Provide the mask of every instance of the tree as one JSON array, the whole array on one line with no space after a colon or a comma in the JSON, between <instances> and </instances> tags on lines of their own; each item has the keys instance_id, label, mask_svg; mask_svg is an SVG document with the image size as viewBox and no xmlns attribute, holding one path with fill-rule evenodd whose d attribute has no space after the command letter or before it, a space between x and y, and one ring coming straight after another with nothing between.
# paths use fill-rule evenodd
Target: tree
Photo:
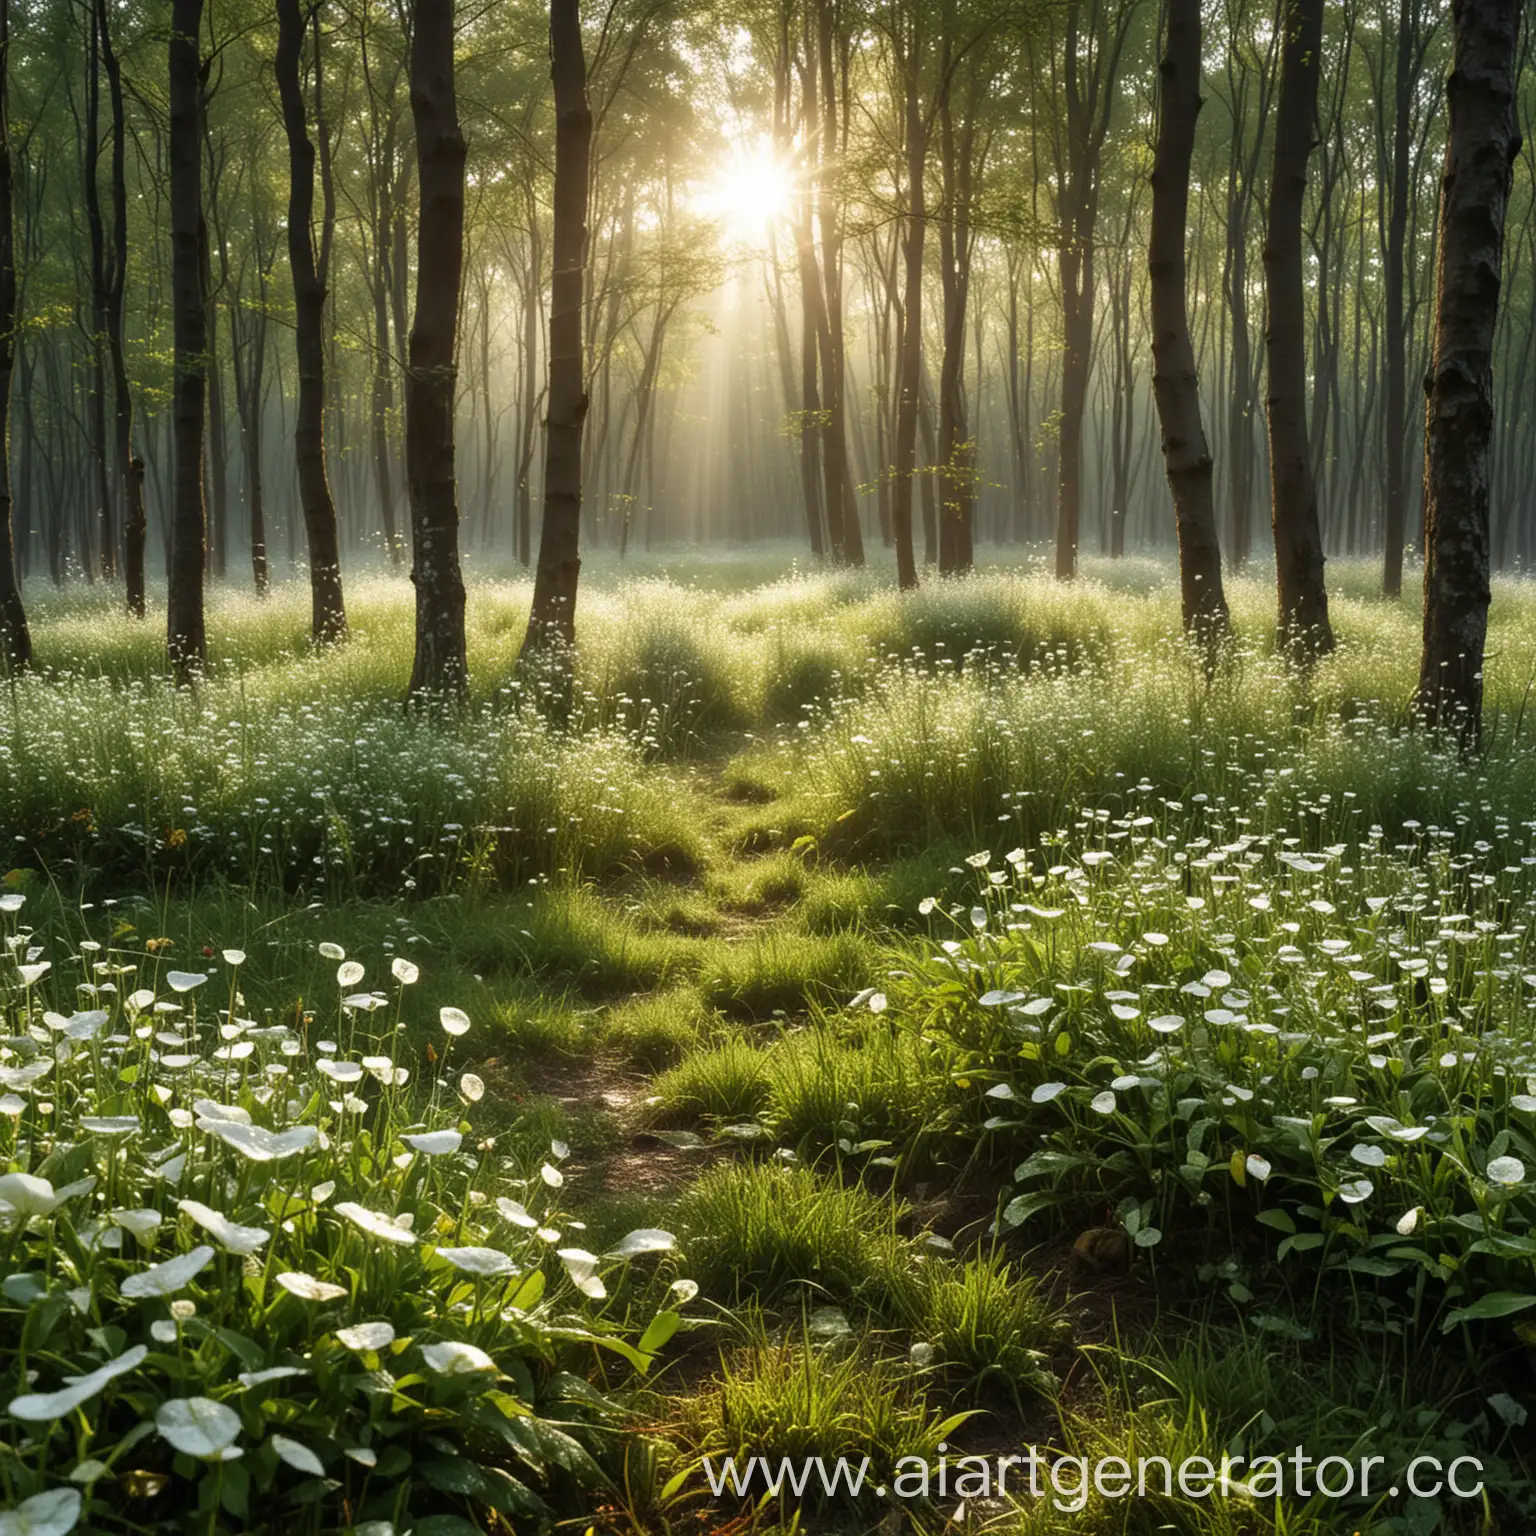
<instances>
[{"instance_id":1,"label":"tree","mask_svg":"<svg viewBox=\"0 0 1536 1536\"><path fill-rule=\"evenodd\" d=\"M592 130L578 0L550 0L550 54L556 118L556 138L551 302L549 323L548 392L542 530L529 623L522 650L523 657L547 654L574 645L582 494L582 434L588 403L584 379L582 312L587 240L586 221Z\"/></svg>"},{"instance_id":2,"label":"tree","mask_svg":"<svg viewBox=\"0 0 1536 1536\"><path fill-rule=\"evenodd\" d=\"M13 173L9 126L9 89L10 63L9 0L0 0L0 662L10 673L28 668L32 659L31 639L22 600L16 553L10 471L10 408L17 315L17 288L13 228Z\"/></svg>"},{"instance_id":3,"label":"tree","mask_svg":"<svg viewBox=\"0 0 1536 1536\"><path fill-rule=\"evenodd\" d=\"M1277 571L1280 645L1299 657L1316 657L1334 647L1323 576L1324 556L1306 420L1306 316L1302 254L1302 215L1317 106L1321 56L1323 0L1286 0L1282 18L1282 54L1264 260L1267 299L1266 350L1268 373L1267 417L1271 468L1272 522Z\"/></svg>"},{"instance_id":4,"label":"tree","mask_svg":"<svg viewBox=\"0 0 1536 1536\"><path fill-rule=\"evenodd\" d=\"M413 698L457 698L467 690L465 591L460 562L454 431L456 329L462 279L467 145L458 121L455 85L453 0L416 0L410 59L410 95L415 133L419 196L417 280L406 377L406 465L413 539L412 581L415 587L416 643L410 693Z\"/></svg>"},{"instance_id":5,"label":"tree","mask_svg":"<svg viewBox=\"0 0 1536 1536\"><path fill-rule=\"evenodd\" d=\"M1434 346L1427 386L1424 492L1426 515L1423 652L1414 712L1426 724L1475 742L1480 730L1489 589L1490 446L1493 426L1493 352L1501 284L1505 218L1519 143L1515 90L1521 0L1453 0L1453 63L1447 86L1449 125L1441 182Z\"/></svg>"},{"instance_id":6,"label":"tree","mask_svg":"<svg viewBox=\"0 0 1536 1536\"><path fill-rule=\"evenodd\" d=\"M327 475L325 444L325 351L324 318L329 247L327 238L316 251L313 224L316 149L308 133L307 115L300 80L300 63L307 21L297 0L277 0L279 31L276 58L276 75L289 154L288 247L295 302L295 341L298 377L298 402L294 438L301 502L308 546L311 595L311 642L322 646L345 638L346 628L336 511ZM314 65L318 94L321 65L316 4L311 14L316 17Z\"/></svg>"},{"instance_id":7,"label":"tree","mask_svg":"<svg viewBox=\"0 0 1536 1536\"><path fill-rule=\"evenodd\" d=\"M172 675L179 684L191 682L207 662L203 588L206 562L206 521L203 479L203 456L207 363L207 327L202 270L203 229L201 168L203 149L201 119L203 88L200 52L203 0L173 0L169 56L169 160L174 351L173 426L174 481L171 508L168 583L168 646Z\"/></svg>"},{"instance_id":8,"label":"tree","mask_svg":"<svg viewBox=\"0 0 1536 1536\"><path fill-rule=\"evenodd\" d=\"M1185 251L1191 162L1201 101L1201 0L1167 0L1165 53L1160 68L1159 124L1153 173L1148 266L1151 286L1153 385L1160 423L1167 478L1174 504L1179 553L1183 628L1210 643L1224 634L1229 619L1223 589L1211 460L1201 414L1198 373L1188 322Z\"/></svg>"},{"instance_id":9,"label":"tree","mask_svg":"<svg viewBox=\"0 0 1536 1536\"><path fill-rule=\"evenodd\" d=\"M107 76L111 132L109 183L112 218L104 316L114 389L114 415L113 432L117 469L123 488L123 569L127 610L132 617L145 617L145 549L147 522L144 495L145 464L134 448L134 408L125 359L124 324L129 241L126 167L125 162L127 136L121 66L112 37L107 0L94 0L101 61Z\"/></svg>"},{"instance_id":10,"label":"tree","mask_svg":"<svg viewBox=\"0 0 1536 1536\"><path fill-rule=\"evenodd\" d=\"M1051 123L1063 329L1056 576L1069 580L1076 575L1081 510L1083 430L1092 362L1096 282L1095 239L1103 151L1110 124L1124 47L1137 0L1067 0L1063 42L1059 58L1053 56L1053 86L1058 86L1062 111Z\"/></svg>"}]
</instances>

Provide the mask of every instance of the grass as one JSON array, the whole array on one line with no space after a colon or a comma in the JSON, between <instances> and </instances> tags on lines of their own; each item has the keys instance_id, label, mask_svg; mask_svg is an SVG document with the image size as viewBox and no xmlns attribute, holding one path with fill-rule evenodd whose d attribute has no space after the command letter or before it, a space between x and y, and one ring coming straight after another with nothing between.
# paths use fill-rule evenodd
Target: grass
<instances>
[{"instance_id":1,"label":"grass","mask_svg":"<svg viewBox=\"0 0 1536 1536\"><path fill-rule=\"evenodd\" d=\"M548 1433L447 1403L467 1491L401 1477L414 1516L471 1515L508 1503L502 1473L598 1530L870 1530L891 1508L859 1497L713 1507L700 1494L699 1455L857 1451L888 1472L900 1455L1042 1438L1063 1455L1200 1452L1281 1439L1336 1453L1472 1447L1486 1460L1494 1519L1528 1521L1521 1364L1536 1314L1536 1050L1529 1022L1536 769L1524 743L1526 696L1536 665L1536 587L1499 582L1490 637L1488 750L1474 760L1442 755L1403 725L1418 643L1413 605L1379 601L1364 566L1329 565L1339 651L1303 677L1271 653L1272 593L1261 572L1229 584L1240 641L1210 680L1179 641L1172 571L1155 560L1095 563L1068 589L1025 561L903 596L873 572L798 571L772 551L591 566L573 710L548 721L511 675L530 592L524 579L471 578L469 706L445 718L401 707L411 648L409 594L384 577L351 586L352 644L311 655L304 591L211 599L212 677L191 695L162 683L159 631L118 617L105 593L44 594L33 606L42 673L9 691L0 730L0 879L70 987L116 945L157 985L171 968L231 981L223 950L243 950L233 1015L295 1030L306 1074L343 996L331 943L388 992L396 958L420 968L393 1049L414 1066L410 1090L346 1141L326 1130L358 1201L416 1201L422 1219L518 1246L564 1310L489 1317L427 1265L356 1277L325 1216L280 1236L413 1336L479 1338ZM1418 1507L1098 1497L987 1505L998 1531L1247 1533L1428 1532ZM46 1257L44 1225L12 1222L13 1272L44 1275L52 1337L10 1291L0 1315L0 1357L50 1389L130 1345L134 1318L99 1338L54 1295L68 1266L125 1265L121 1254ZM241 1411L250 1497L286 1490L296 1469L268 1448L272 1429L313 1446L333 1474L353 1402L330 1376ZM560 1247L604 1254L637 1228L678 1234L661 1258L610 1262L602 1299L533 1232L487 1228L497 1193L559 1217ZM196 1298L215 1325L329 1363L327 1339L280 1336L238 1284ZM86 1064L58 1115L161 1111L106 1058ZM7 1498L66 1483L62 1430L44 1459L12 1420L0 1445ZM90 1434L113 1437L171 1388L158 1357L105 1389ZM410 1188L401 1134L467 1124L461 1162ZM252 1528L197 1463L168 1496L213 1531ZM272 1229L270 1184L249 1169L246 1188L207 1205ZM58 1137L28 1118L0 1174L39 1168ZM0 1067L14 1071L55 1035L39 1013L0 1044ZM1104 1270L1068 1256L1084 1228L1111 1230L1130 1257ZM203 1391L232 1398L228 1343L190 1355ZM387 1366L435 1411L417 1342ZM957 1517L954 1493L902 1505L916 1529ZM253 1074L242 1103L264 1124L288 1107ZM475 1026L444 1060L440 1008L462 1007ZM1444 1502L1440 1530L1481 1530L1479 1506ZM96 1482L90 1518L117 1530L114 1483ZM317 1126L331 1114L328 1082L297 1117ZM463 1070L486 1090L449 1113ZM99 1176L143 1180L96 1147ZM195 1236L173 1208L164 1252Z\"/></svg>"}]
</instances>

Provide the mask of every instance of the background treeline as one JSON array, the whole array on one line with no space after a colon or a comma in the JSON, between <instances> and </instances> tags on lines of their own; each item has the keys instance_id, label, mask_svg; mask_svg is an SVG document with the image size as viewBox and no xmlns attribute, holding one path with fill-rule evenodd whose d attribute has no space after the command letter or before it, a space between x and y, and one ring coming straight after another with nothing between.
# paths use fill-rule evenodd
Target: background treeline
<instances>
[{"instance_id":1,"label":"background treeline","mask_svg":"<svg viewBox=\"0 0 1536 1536\"><path fill-rule=\"evenodd\" d=\"M922 552L953 568L969 554L938 549L943 527L993 541L1051 538L1065 509L1085 549L1172 540L1152 393L1147 252L1159 15L1148 0L927 0L880 6L832 0L702 6L691 0L620 0L582 17L594 128L585 316L590 404L583 446L583 542L796 536L847 560L891 533L894 503L909 495ZM118 576L130 487L118 466L119 390L130 393L153 567L164 563L170 509L172 342L167 73L170 3L11 0L9 80L18 296L12 462L18 556L29 576ZM1349 0L1328 6L1304 235L1310 446L1327 549L1358 554L1419 540L1423 378L1429 350L1451 16L1433 0ZM408 82L411 8L394 0L327 0L305 8L301 87L317 152L316 239L326 270L326 453L343 549L406 554L402 402L418 209ZM272 6L217 0L202 16L203 262L209 358L205 470L210 572L245 582L306 557L293 445L297 384L285 226L289 185ZM517 3L458 8L458 110L469 148L456 430L464 545L529 561L542 486L554 129L545 8ZM1267 542L1262 248L1279 66L1278 19L1261 0L1205 5L1204 80L1189 199L1189 307L1224 550L1232 564ZM1536 133L1536 83L1527 28L1519 77L1523 140L1509 215L1497 347L1492 532L1495 565L1528 560L1536 537ZM709 190L778 165L763 187L764 224L723 217ZM902 368L917 378L909 460L902 458ZM1081 424L1081 464L1060 463ZM920 307L914 359L903 315Z\"/></svg>"}]
</instances>

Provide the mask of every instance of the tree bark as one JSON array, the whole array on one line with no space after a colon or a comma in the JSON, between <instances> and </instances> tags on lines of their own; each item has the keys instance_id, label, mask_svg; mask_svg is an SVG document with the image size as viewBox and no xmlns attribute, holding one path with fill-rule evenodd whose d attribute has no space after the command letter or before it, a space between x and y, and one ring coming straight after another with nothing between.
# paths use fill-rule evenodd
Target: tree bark
<instances>
[{"instance_id":1,"label":"tree bark","mask_svg":"<svg viewBox=\"0 0 1536 1536\"><path fill-rule=\"evenodd\" d=\"M144 462L133 449L133 400L125 363L124 318L128 249L126 170L126 128L121 68L112 40L107 0L94 0L101 58L107 76L112 135L109 176L112 223L106 318L107 341L114 387L114 441L118 473L123 483L123 566L127 610L132 617L143 618L146 610L144 558L147 526L144 498Z\"/></svg>"},{"instance_id":2,"label":"tree bark","mask_svg":"<svg viewBox=\"0 0 1536 1536\"><path fill-rule=\"evenodd\" d=\"M410 95L415 133L419 198L417 280L406 377L406 464L413 538L412 581L415 587L416 643L410 694L415 699L460 698L467 689L464 586L460 562L454 431L456 330L462 280L466 142L458 121L455 89L453 0L415 0L410 67Z\"/></svg>"},{"instance_id":3,"label":"tree bark","mask_svg":"<svg viewBox=\"0 0 1536 1536\"><path fill-rule=\"evenodd\" d=\"M88 406L90 441L90 494L95 507L97 553L101 578L112 581L117 573L117 543L114 521L106 410L106 337L110 327L110 285L105 224L101 211L99 180L100 120L101 15L94 5L87 19L88 44L86 54L85 103L86 114L83 161L83 188L88 239L92 326L90 340L91 361Z\"/></svg>"},{"instance_id":4,"label":"tree bark","mask_svg":"<svg viewBox=\"0 0 1536 1536\"><path fill-rule=\"evenodd\" d=\"M1426 512L1423 651L1415 713L1427 727L1450 730L1468 744L1480 733L1489 587L1490 446L1493 426L1493 350L1497 325L1506 214L1520 140L1516 108L1516 62L1522 0L1453 0L1454 53L1447 89L1449 128L1441 182L1434 350L1426 382L1424 499Z\"/></svg>"},{"instance_id":5,"label":"tree bark","mask_svg":"<svg viewBox=\"0 0 1536 1536\"><path fill-rule=\"evenodd\" d=\"M574 644L582 496L581 467L582 435L588 404L584 380L582 308L587 247L587 209L592 131L578 0L550 0L550 52L556 116L556 145L548 390L542 530L531 613L522 653L525 658L567 649Z\"/></svg>"},{"instance_id":6,"label":"tree bark","mask_svg":"<svg viewBox=\"0 0 1536 1536\"><path fill-rule=\"evenodd\" d=\"M203 588L206 563L206 521L203 464L207 361L207 331L202 272L202 87L200 53L203 0L174 0L169 48L169 158L174 362L173 405L174 486L172 495L168 581L168 648L172 676L179 685L192 682L207 662Z\"/></svg>"},{"instance_id":7,"label":"tree bark","mask_svg":"<svg viewBox=\"0 0 1536 1536\"><path fill-rule=\"evenodd\" d=\"M1401 0L1397 22L1393 103L1393 126L1390 195L1383 259L1386 382L1382 448L1385 465L1384 548L1383 593L1392 599L1401 595L1405 532L1407 411L1406 406L1406 316L1404 298L1404 264L1409 195L1410 147L1410 116L1413 92L1417 82L1413 62L1418 0Z\"/></svg>"},{"instance_id":8,"label":"tree bark","mask_svg":"<svg viewBox=\"0 0 1536 1536\"><path fill-rule=\"evenodd\" d=\"M1281 68L1264 259L1267 302L1266 346L1268 369L1267 413L1272 485L1272 528L1276 555L1280 645L1302 659L1328 653L1334 646L1324 582L1324 557L1306 421L1306 314L1303 289L1302 219L1307 173L1316 117L1324 0L1285 0Z\"/></svg>"},{"instance_id":9,"label":"tree bark","mask_svg":"<svg viewBox=\"0 0 1536 1536\"><path fill-rule=\"evenodd\" d=\"M279 26L276 74L289 155L289 186L287 236L295 303L295 341L298 376L298 404L294 438L302 510L308 546L311 594L311 642L323 646L344 639L347 629L341 574L336 510L327 474L325 446L325 367L324 314L327 295L323 255L317 256L314 238L314 191L316 150L309 133L299 68L307 22L298 0L276 0Z\"/></svg>"},{"instance_id":10,"label":"tree bark","mask_svg":"<svg viewBox=\"0 0 1536 1536\"><path fill-rule=\"evenodd\" d=\"M1160 111L1153 173L1149 261L1154 393L1161 427L1166 473L1174 505L1179 554L1183 626L1187 632L1211 645L1227 631L1228 613L1223 588L1211 459L1201 414L1197 366L1188 323L1185 249L1191 163L1201 102L1201 0L1166 0L1166 49L1160 68Z\"/></svg>"},{"instance_id":11,"label":"tree bark","mask_svg":"<svg viewBox=\"0 0 1536 1536\"><path fill-rule=\"evenodd\" d=\"M919 96L920 40L914 30L906 63L905 101L904 105L907 196L903 246L905 262L903 302L899 335L898 390L892 490L892 522L900 588L911 591L918 586L913 527L913 500L921 387L922 337L921 311L924 245L926 229L925 184L928 131Z\"/></svg>"},{"instance_id":12,"label":"tree bark","mask_svg":"<svg viewBox=\"0 0 1536 1536\"><path fill-rule=\"evenodd\" d=\"M10 408L17 314L17 292L13 224L13 173L9 132L9 0L0 0L0 664L9 674L28 669L32 660L32 645L23 603L17 564L10 471Z\"/></svg>"}]
</instances>

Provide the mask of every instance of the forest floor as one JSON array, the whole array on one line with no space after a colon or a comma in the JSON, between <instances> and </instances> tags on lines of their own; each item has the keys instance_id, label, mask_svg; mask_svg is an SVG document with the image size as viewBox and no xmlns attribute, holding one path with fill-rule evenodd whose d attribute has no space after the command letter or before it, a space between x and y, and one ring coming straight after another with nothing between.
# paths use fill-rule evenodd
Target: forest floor
<instances>
[{"instance_id":1,"label":"forest floor","mask_svg":"<svg viewBox=\"0 0 1536 1536\"><path fill-rule=\"evenodd\" d=\"M1536 1050L1524 988L1536 975L1536 762L1520 738L1536 647L1536 588L1501 582L1494 605L1486 751L1476 762L1440 755L1400 722L1413 681L1414 615L1371 594L1375 571L1339 569L1337 653L1303 678L1271 653L1268 583L1232 583L1241 645L1207 678L1181 643L1168 568L1130 560L1063 589L1012 567L902 597L872 572L781 577L758 556L643 574L596 571L585 601L575 713L554 722L522 697L512 665L527 584L478 580L471 593L471 703L449 719L401 711L411 608L396 583L355 585L348 647L308 654L302 591L213 606L214 673L192 694L165 687L157 637L71 592L39 606L40 676L16 687L0 733L0 833L18 848L0 924L25 926L29 955L66 942L83 968L119 962L180 988L230 969L230 1011L304 1026L292 1058L321 1073L308 1114L389 1113L376 1177L415 1200L421 1125L455 1116L464 1156L436 1159L435 1242L478 1209L487 1222L459 1255L517 1254L508 1326L476 1335L526 1392L602 1389L618 1407L578 1396L600 1480L535 1448L516 1464L572 1529L639 1535L987 1529L1015 1536L1183 1531L1193 1536L1416 1536L1518 1528L1533 1508L1524 1308L1536 1304ZM1131 1499L1072 1482L1089 1461L1206 1458L1305 1447L1314 1458L1478 1454L1489 1499L1166 1490ZM352 1296L361 1317L456 1339L464 1296L401 1245L402 1284ZM860 1495L709 1489L709 1468L753 1457L869 1460ZM355 1028L387 1006L389 1059L413 1062L409 1094L329 1097L350 1053L380 1063ZM299 1386L271 1411L342 1462L341 1413L377 1418L372 1398L305 1399ZM357 1292L346 1227L322 1220L301 1267ZM485 1483L439 1468L425 1494L493 1529ZM304 1348L261 1338L279 1364L337 1350L335 1320L316 1310ZM126 1110L124 1077L68 1106L106 1124ZM626 1341L627 1359L558 1333L577 1312ZM448 1419L391 1430L429 1468ZM999 1460L1041 1449L1035 1481L997 1486ZM333 1201L392 1209L354 1167ZM230 1392L231 1361L204 1350L209 1395ZM89 1446L140 1433L131 1400ZM243 1530L229 1485L202 1484L185 1509L216 1499ZM100 1329L59 1358L99 1369ZM154 1119L188 1090L182 1079L134 1111ZM0 1300L0 1365L34 1369L5 1331ZM271 1088L254 1077L244 1112L272 1115ZM0 997L7 1010L40 1008L26 982ZM201 1240L169 1207L166 1242ZM139 1201L168 1198L148 1163Z\"/></svg>"}]
</instances>

